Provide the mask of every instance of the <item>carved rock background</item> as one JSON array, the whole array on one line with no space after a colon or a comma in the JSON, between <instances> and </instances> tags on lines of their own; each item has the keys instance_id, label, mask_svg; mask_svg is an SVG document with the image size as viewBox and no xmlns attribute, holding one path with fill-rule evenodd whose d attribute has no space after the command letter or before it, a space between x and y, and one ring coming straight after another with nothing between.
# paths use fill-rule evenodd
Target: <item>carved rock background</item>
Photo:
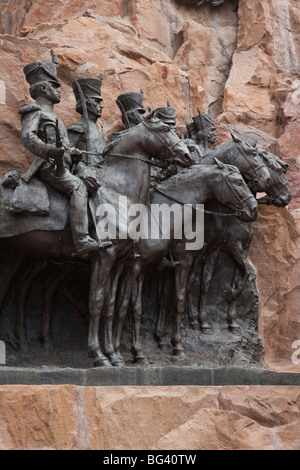
<instances>
[{"instance_id":1,"label":"carved rock background","mask_svg":"<svg viewBox=\"0 0 300 470\"><path fill-rule=\"evenodd\" d=\"M22 70L24 65L35 60L50 60L50 49L54 50L58 55L60 65L58 73L62 84L62 103L55 108L67 126L77 118L71 84L74 78L103 74L102 94L104 101L102 123L104 131L110 134L121 126L119 110L114 100L122 92L143 89L145 106L155 107L165 105L168 99L178 110L178 131L185 131L185 126L196 113L196 106L206 113L209 109L218 121L218 143L229 138L228 129L233 129L242 136L256 137L260 145L282 156L290 165L288 176L293 192L292 202L287 209L260 208L260 216L254 225L255 233L249 258L257 271L257 284L260 296L260 319L259 332L265 348L265 365L273 367L285 366L284 361L290 362L292 341L300 338L300 322L298 310L300 292L299 251L299 215L300 83L299 77L300 37L300 8L297 0L239 0L238 10L236 0L230 0L217 7L204 3L200 8L193 2L182 0L152 0L82 1L56 0L46 7L42 0L11 0L0 4L1 48L1 107L0 127L1 175L12 168L26 171L32 158L24 149L20 137L19 107L30 99L27 85Z\"/></svg>"}]
</instances>

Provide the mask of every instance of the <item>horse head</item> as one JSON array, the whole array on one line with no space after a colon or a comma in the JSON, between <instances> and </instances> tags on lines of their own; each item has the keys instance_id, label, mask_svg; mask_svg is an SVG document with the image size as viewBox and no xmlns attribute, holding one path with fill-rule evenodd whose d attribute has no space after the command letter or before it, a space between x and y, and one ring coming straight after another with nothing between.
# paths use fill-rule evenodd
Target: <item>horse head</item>
<instances>
[{"instance_id":1,"label":"horse head","mask_svg":"<svg viewBox=\"0 0 300 470\"><path fill-rule=\"evenodd\" d=\"M257 218L258 212L257 201L248 187L237 167L228 164L224 164L216 158L214 159L217 166L213 167L214 171L210 179L212 186L215 198L223 205L234 211L237 217L244 221L253 221Z\"/></svg>"},{"instance_id":2,"label":"horse head","mask_svg":"<svg viewBox=\"0 0 300 470\"><path fill-rule=\"evenodd\" d=\"M260 157L255 141L253 145L242 140L231 132L233 141L232 146L232 151L236 150L234 157L236 161L234 163L239 169L245 180L253 192L258 192L265 191L265 189L268 185L270 180L270 174L267 167Z\"/></svg>"},{"instance_id":3,"label":"horse head","mask_svg":"<svg viewBox=\"0 0 300 470\"><path fill-rule=\"evenodd\" d=\"M167 124L162 121L162 120L155 117L155 108L145 117L139 125L146 127L151 134L151 137L147 140L146 144L148 151L151 146L151 154L160 159L164 160L168 163L172 163L177 164L183 167L188 167L192 165L192 160L188 149L183 140L179 138L174 130Z\"/></svg>"},{"instance_id":4,"label":"horse head","mask_svg":"<svg viewBox=\"0 0 300 470\"><path fill-rule=\"evenodd\" d=\"M270 175L270 181L268 186L265 190L267 197L260 200L259 199L260 203L272 204L278 207L286 207L289 203L291 199L291 190L288 182L286 178L285 174L288 168L288 163L284 162L277 156L271 153L261 149L259 153L261 158L264 162L268 168Z\"/></svg>"}]
</instances>

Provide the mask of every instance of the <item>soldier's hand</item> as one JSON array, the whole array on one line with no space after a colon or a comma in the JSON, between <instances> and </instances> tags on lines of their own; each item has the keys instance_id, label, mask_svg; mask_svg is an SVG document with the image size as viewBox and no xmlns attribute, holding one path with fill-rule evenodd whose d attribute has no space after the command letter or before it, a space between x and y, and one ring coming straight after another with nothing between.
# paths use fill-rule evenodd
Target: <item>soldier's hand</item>
<instances>
[{"instance_id":1,"label":"soldier's hand","mask_svg":"<svg viewBox=\"0 0 300 470\"><path fill-rule=\"evenodd\" d=\"M88 191L90 194L94 194L101 185L99 181L95 178L91 176L87 176L89 177L84 178L84 182L86 186Z\"/></svg>"},{"instance_id":2,"label":"soldier's hand","mask_svg":"<svg viewBox=\"0 0 300 470\"><path fill-rule=\"evenodd\" d=\"M73 162L75 163L79 163L82 159L83 158L83 154L80 150L76 148L72 148L71 154Z\"/></svg>"},{"instance_id":3,"label":"soldier's hand","mask_svg":"<svg viewBox=\"0 0 300 470\"><path fill-rule=\"evenodd\" d=\"M47 156L49 160L50 162L52 158L54 161L58 161L62 159L65 151L63 147L60 148L53 147L49 149L47 153Z\"/></svg>"}]
</instances>

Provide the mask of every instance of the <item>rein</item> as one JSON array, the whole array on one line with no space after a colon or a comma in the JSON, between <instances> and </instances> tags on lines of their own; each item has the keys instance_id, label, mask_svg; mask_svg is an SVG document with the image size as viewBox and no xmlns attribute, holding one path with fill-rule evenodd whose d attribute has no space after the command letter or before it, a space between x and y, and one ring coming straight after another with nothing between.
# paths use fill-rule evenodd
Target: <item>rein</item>
<instances>
[{"instance_id":1,"label":"rein","mask_svg":"<svg viewBox=\"0 0 300 470\"><path fill-rule=\"evenodd\" d=\"M137 160L141 161L149 165L155 166L161 168L167 168L168 164L166 161L166 163L162 162L156 162L156 163L151 160L147 160L140 157L136 157L131 155L121 154L108 154L107 157L126 158L130 159Z\"/></svg>"},{"instance_id":2,"label":"rein","mask_svg":"<svg viewBox=\"0 0 300 470\"><path fill-rule=\"evenodd\" d=\"M176 157L176 154L174 150L176 146L180 144L181 140L176 141L173 146L170 147L144 120L140 122L148 129L148 131L151 133L162 143L162 147L166 149L170 153L171 157L168 161L155 162L150 159L150 160L145 159L141 157L134 156L126 154L113 153L109 153L104 156L108 157L125 158L142 161L143 163L160 168L167 169L169 164L173 162Z\"/></svg>"},{"instance_id":3,"label":"rein","mask_svg":"<svg viewBox=\"0 0 300 470\"><path fill-rule=\"evenodd\" d=\"M230 217L234 216L236 217L240 215L240 212L236 212L228 214L226 214L218 212L211 211L204 209L196 209L198 210L205 213L213 215L215 215L223 217ZM180 204L185 205L186 203L170 195L159 189L155 186L154 185L150 185L150 186L153 190L158 192L168 198Z\"/></svg>"}]
</instances>

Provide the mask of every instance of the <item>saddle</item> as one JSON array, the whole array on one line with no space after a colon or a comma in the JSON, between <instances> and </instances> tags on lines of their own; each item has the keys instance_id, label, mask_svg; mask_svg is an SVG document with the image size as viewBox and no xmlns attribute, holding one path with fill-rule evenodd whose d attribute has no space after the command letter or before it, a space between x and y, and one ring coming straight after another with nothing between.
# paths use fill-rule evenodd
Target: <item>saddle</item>
<instances>
[{"instance_id":1,"label":"saddle","mask_svg":"<svg viewBox=\"0 0 300 470\"><path fill-rule=\"evenodd\" d=\"M14 169L6 174L2 182L3 186L8 187L14 190L11 198L7 199L6 204L6 210L12 214L29 213L41 216L46 216L50 214L51 205L47 187L43 182L36 177L32 177L29 181L24 180L19 172Z\"/></svg>"}]
</instances>

